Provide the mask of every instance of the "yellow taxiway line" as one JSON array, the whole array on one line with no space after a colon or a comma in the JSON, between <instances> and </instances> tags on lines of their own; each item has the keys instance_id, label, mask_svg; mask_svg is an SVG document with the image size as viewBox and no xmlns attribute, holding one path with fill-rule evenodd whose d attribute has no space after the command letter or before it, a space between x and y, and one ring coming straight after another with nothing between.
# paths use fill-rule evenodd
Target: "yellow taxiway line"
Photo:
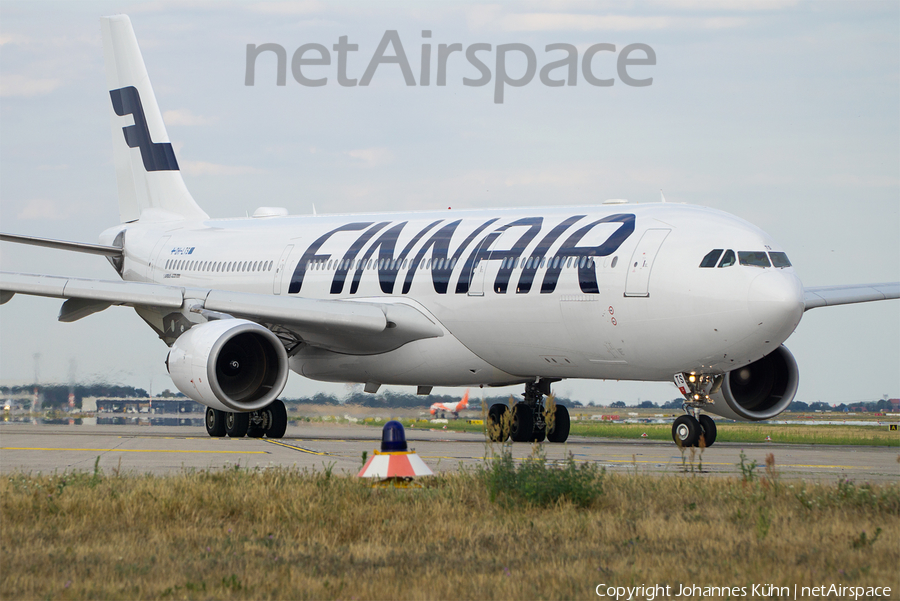
<instances>
[{"instance_id":1,"label":"yellow taxiway line","mask_svg":"<svg viewBox=\"0 0 900 601\"><path fill-rule=\"evenodd\" d=\"M60 451L75 452L79 451L90 452L114 452L137 453L183 453L206 454L269 454L265 451L227 451L205 450L188 450L166 449L132 449L110 448L59 448L37 447L0 447L0 450L41 451Z\"/></svg>"},{"instance_id":2,"label":"yellow taxiway line","mask_svg":"<svg viewBox=\"0 0 900 601\"><path fill-rule=\"evenodd\" d=\"M314 451L310 449L305 448L287 444L273 440L269 439L261 439L262 441L267 443L284 447L293 450L313 455L326 456L330 453L324 452Z\"/></svg>"}]
</instances>

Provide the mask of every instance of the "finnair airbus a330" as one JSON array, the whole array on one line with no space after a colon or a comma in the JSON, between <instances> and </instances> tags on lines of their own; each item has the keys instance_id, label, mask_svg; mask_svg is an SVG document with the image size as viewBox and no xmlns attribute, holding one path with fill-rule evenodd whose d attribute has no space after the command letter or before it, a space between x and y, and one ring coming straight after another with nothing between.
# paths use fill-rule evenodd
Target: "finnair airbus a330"
<instances>
[{"instance_id":1,"label":"finnair airbus a330","mask_svg":"<svg viewBox=\"0 0 900 601\"><path fill-rule=\"evenodd\" d=\"M782 248L763 231L734 216L711 209L672 203L379 214L288 216L285 209L262 207L247 219L213 220L197 205L183 183L129 18L117 15L102 20L121 223L100 234L100 246L3 234L3 240L106 256L122 280L106 281L3 272L0 302L7 303L16 293L65 299L58 320L69 323L114 305L130 306L170 347L166 365L176 387L207 407L206 426L210 436L284 436L287 420L281 394L290 370L320 381L364 383L369 393L386 384L415 386L424 395L434 386L524 385L524 398L507 417L505 404L490 407L496 440L565 442L570 428L565 407L557 406L551 420L542 401L553 381L575 378L675 381L685 397L685 414L673 424L673 439L684 447L715 442L715 423L700 410L743 421L770 419L786 409L798 388L798 365L782 343L793 333L806 309L900 297L900 283L804 289Z\"/></svg>"}]
</instances>

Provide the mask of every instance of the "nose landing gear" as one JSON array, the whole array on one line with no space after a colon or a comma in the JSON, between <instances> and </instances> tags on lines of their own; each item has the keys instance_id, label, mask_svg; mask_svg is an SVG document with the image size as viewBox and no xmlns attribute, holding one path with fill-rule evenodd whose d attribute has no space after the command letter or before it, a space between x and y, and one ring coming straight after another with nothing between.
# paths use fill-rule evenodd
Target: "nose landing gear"
<instances>
[{"instance_id":1,"label":"nose landing gear","mask_svg":"<svg viewBox=\"0 0 900 601\"><path fill-rule=\"evenodd\" d=\"M717 429L714 420L707 415L700 415L701 408L714 403L710 395L716 393L721 388L724 377L718 376L678 373L674 378L676 385L685 397L683 408L686 414L676 419L672 427L672 436L674 441L679 447L712 446L717 436Z\"/></svg>"},{"instance_id":2,"label":"nose landing gear","mask_svg":"<svg viewBox=\"0 0 900 601\"><path fill-rule=\"evenodd\" d=\"M715 422L707 415L702 415L696 416L689 413L676 419L673 424L672 431L673 439L678 446L683 447L694 447L698 446L707 447L711 446L715 441L717 433Z\"/></svg>"}]
</instances>

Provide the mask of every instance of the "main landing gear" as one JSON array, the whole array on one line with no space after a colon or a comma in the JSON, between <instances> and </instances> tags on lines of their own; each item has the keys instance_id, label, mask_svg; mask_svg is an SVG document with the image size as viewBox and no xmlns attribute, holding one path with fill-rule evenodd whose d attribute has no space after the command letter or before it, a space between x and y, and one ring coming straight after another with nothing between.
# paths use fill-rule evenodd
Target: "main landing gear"
<instances>
[{"instance_id":1,"label":"main landing gear","mask_svg":"<svg viewBox=\"0 0 900 601\"><path fill-rule=\"evenodd\" d=\"M673 441L680 447L710 447L716 441L717 429L714 420L707 415L700 415L701 408L714 402L710 396L719 390L722 386L723 376L717 376L679 373L674 376L675 384L686 398L683 407L686 414L677 418L674 422L672 428Z\"/></svg>"},{"instance_id":2,"label":"main landing gear","mask_svg":"<svg viewBox=\"0 0 900 601\"><path fill-rule=\"evenodd\" d=\"M488 433L492 442L504 442L510 438L515 442L541 442L545 439L550 442L566 442L570 427L569 415L566 407L544 400L544 395L550 395L551 380L539 379L525 385L524 400L515 404L511 411L507 405L500 403L494 404L489 411Z\"/></svg>"},{"instance_id":3,"label":"main landing gear","mask_svg":"<svg viewBox=\"0 0 900 601\"><path fill-rule=\"evenodd\" d=\"M287 425L287 415L284 403L277 399L263 409L247 413L227 412L207 407L205 419L206 428L209 435L213 437L222 437L226 435L233 438L238 438L246 436L253 438L260 438L264 436L271 438L283 438Z\"/></svg>"}]
</instances>

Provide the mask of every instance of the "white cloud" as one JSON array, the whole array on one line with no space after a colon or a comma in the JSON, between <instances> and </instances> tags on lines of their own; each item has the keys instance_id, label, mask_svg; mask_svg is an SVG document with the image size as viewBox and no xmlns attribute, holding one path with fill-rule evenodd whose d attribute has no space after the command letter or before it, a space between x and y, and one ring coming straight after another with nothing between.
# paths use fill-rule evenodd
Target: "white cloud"
<instances>
[{"instance_id":1,"label":"white cloud","mask_svg":"<svg viewBox=\"0 0 900 601\"><path fill-rule=\"evenodd\" d=\"M63 81L59 79L47 79L29 78L25 76L16 74L5 74L0 80L0 97L31 97L46 94L54 90L62 85Z\"/></svg>"},{"instance_id":2,"label":"white cloud","mask_svg":"<svg viewBox=\"0 0 900 601\"><path fill-rule=\"evenodd\" d=\"M255 167L245 166L225 165L202 161L181 161L180 165L183 171L191 175L236 175L255 174L262 173L263 170Z\"/></svg>"},{"instance_id":3,"label":"white cloud","mask_svg":"<svg viewBox=\"0 0 900 601\"><path fill-rule=\"evenodd\" d=\"M202 125L206 125L215 121L215 119L198 115L194 115L189 109L175 109L163 112L163 118L166 125L173 126L186 125L184 126Z\"/></svg>"},{"instance_id":4,"label":"white cloud","mask_svg":"<svg viewBox=\"0 0 900 601\"><path fill-rule=\"evenodd\" d=\"M13 34L0 34L0 46L4 46L10 44L28 44L31 40L26 36L19 34L11 33Z\"/></svg>"},{"instance_id":5,"label":"white cloud","mask_svg":"<svg viewBox=\"0 0 900 601\"><path fill-rule=\"evenodd\" d=\"M38 198L27 200L17 214L17 219L28 220L40 220L44 219L59 220L69 217L69 211L63 209L54 201Z\"/></svg>"},{"instance_id":6,"label":"white cloud","mask_svg":"<svg viewBox=\"0 0 900 601\"><path fill-rule=\"evenodd\" d=\"M306 15L326 12L326 5L322 2L315 0L305 0L307 1L283 2L259 2L251 3L248 7L251 11L268 14L289 15Z\"/></svg>"},{"instance_id":7,"label":"white cloud","mask_svg":"<svg viewBox=\"0 0 900 601\"><path fill-rule=\"evenodd\" d=\"M852 173L838 173L826 177L825 182L838 186L873 188L900 188L900 179L894 176L884 175L863 175Z\"/></svg>"},{"instance_id":8,"label":"white cloud","mask_svg":"<svg viewBox=\"0 0 900 601\"><path fill-rule=\"evenodd\" d=\"M677 29L721 29L738 27L747 23L746 19L731 17L711 17L707 18L659 16L600 15L567 13L522 13L503 16L500 20L502 29L510 31L623 31Z\"/></svg>"},{"instance_id":9,"label":"white cloud","mask_svg":"<svg viewBox=\"0 0 900 601\"><path fill-rule=\"evenodd\" d=\"M352 158L360 160L366 167L372 167L382 165L389 163L394 159L393 155L389 149L382 147L373 147L375 148L359 149L348 151L346 154Z\"/></svg>"},{"instance_id":10,"label":"white cloud","mask_svg":"<svg viewBox=\"0 0 900 601\"><path fill-rule=\"evenodd\" d=\"M727 2L722 2L718 0L657 0L654 4L665 9L672 10L724 11L769 11L782 10L799 5L799 0L767 0L763 2L756 0L731 0Z\"/></svg>"},{"instance_id":11,"label":"white cloud","mask_svg":"<svg viewBox=\"0 0 900 601\"><path fill-rule=\"evenodd\" d=\"M496 22L500 17L502 10L500 5L493 4L491 5L478 5L466 7L465 12L467 22L470 29L475 30L482 29Z\"/></svg>"}]
</instances>

